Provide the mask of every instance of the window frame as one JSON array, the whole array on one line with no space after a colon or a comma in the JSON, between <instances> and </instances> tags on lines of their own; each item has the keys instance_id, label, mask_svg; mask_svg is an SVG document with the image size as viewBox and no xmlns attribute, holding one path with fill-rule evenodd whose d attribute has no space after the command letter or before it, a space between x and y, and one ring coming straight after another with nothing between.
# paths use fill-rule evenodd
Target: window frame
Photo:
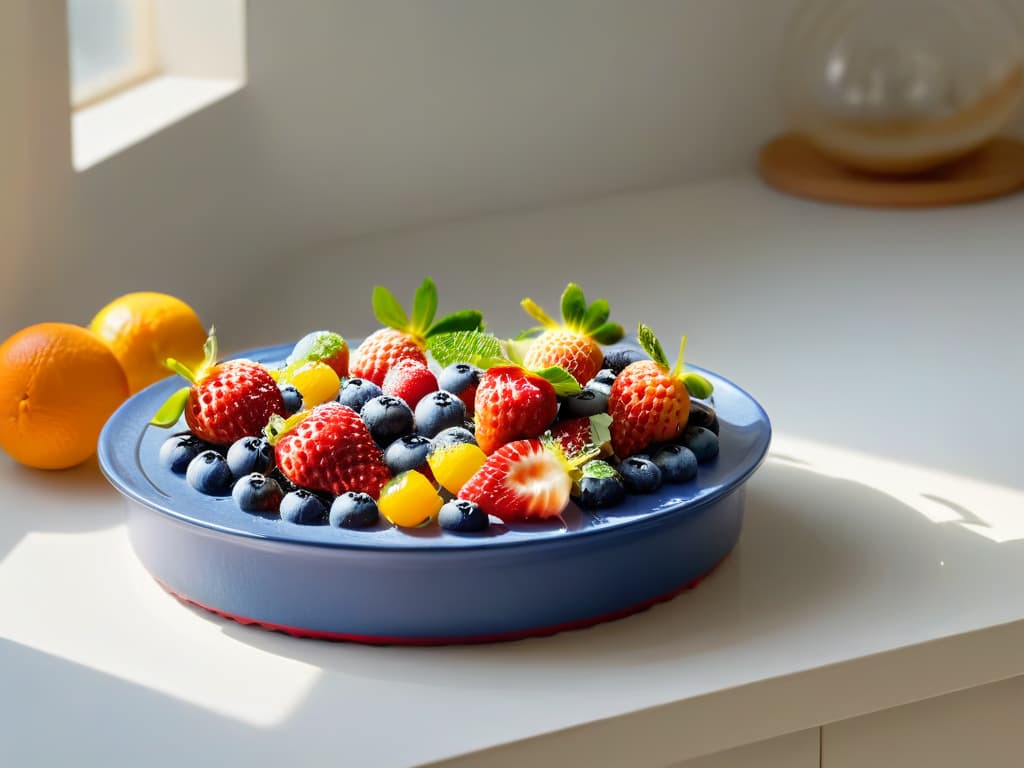
<instances>
[{"instance_id":1,"label":"window frame","mask_svg":"<svg viewBox=\"0 0 1024 768\"><path fill-rule=\"evenodd\" d=\"M132 7L132 19L131 42L132 62L128 67L104 77L76 86L72 80L70 91L71 109L75 111L86 109L136 86L160 74L161 70L158 46L157 11L157 0L130 0Z\"/></svg>"}]
</instances>

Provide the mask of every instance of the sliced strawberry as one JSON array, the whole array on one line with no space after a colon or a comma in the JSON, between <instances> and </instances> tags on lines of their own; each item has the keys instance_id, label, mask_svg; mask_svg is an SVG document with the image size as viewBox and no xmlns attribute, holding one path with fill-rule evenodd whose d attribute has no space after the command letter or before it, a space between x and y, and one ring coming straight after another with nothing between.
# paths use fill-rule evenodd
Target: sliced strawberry
<instances>
[{"instance_id":1,"label":"sliced strawberry","mask_svg":"<svg viewBox=\"0 0 1024 768\"><path fill-rule=\"evenodd\" d=\"M428 394L438 391L438 383L437 379L427 366L412 358L407 358L398 361L390 367L382 383L383 394L401 398L410 408L414 409L419 401Z\"/></svg>"},{"instance_id":2,"label":"sliced strawberry","mask_svg":"<svg viewBox=\"0 0 1024 768\"><path fill-rule=\"evenodd\" d=\"M459 492L459 498L474 502L486 512L508 522L542 520L559 516L565 509L569 501L572 484L569 468L563 459L548 450L539 439L513 441L504 445L494 452Z\"/></svg>"},{"instance_id":3,"label":"sliced strawberry","mask_svg":"<svg viewBox=\"0 0 1024 768\"><path fill-rule=\"evenodd\" d=\"M274 436L275 460L282 473L294 484L310 489L338 495L350 491L367 493L374 498L378 497L381 489L391 478L382 453L357 413L347 406L331 402L316 407L295 424L285 422L284 431Z\"/></svg>"},{"instance_id":4,"label":"sliced strawberry","mask_svg":"<svg viewBox=\"0 0 1024 768\"><path fill-rule=\"evenodd\" d=\"M557 412L557 397L553 385L540 376L517 366L508 365L491 368L482 375L475 399L475 431L478 444L485 453L492 453L504 444L518 439L539 437L548 429Z\"/></svg>"}]
</instances>

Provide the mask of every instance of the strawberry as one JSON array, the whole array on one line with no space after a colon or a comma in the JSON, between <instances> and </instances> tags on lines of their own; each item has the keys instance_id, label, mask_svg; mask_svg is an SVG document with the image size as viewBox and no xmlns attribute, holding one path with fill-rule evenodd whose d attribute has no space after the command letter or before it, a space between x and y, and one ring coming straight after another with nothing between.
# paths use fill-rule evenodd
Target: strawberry
<instances>
[{"instance_id":1,"label":"strawberry","mask_svg":"<svg viewBox=\"0 0 1024 768\"><path fill-rule=\"evenodd\" d=\"M258 435L272 416L286 414L284 401L277 384L264 366L248 360L235 360L217 364L217 339L212 328L204 348L204 361L195 373L178 361L168 357L165 365L191 382L191 386L178 390L161 407L150 423L165 428L175 425L183 412L190 431L201 440L217 445L228 445L243 437Z\"/></svg>"},{"instance_id":2,"label":"strawberry","mask_svg":"<svg viewBox=\"0 0 1024 768\"><path fill-rule=\"evenodd\" d=\"M378 285L374 288L372 302L375 316L385 327L368 336L353 353L350 368L352 376L362 378L381 386L390 367L402 359L413 359L426 366L425 348L427 339L437 334L475 330L481 327L482 316L479 311L466 309L451 314L434 323L438 301L436 285L428 276L417 290L414 298L412 321L390 290Z\"/></svg>"},{"instance_id":3,"label":"strawberry","mask_svg":"<svg viewBox=\"0 0 1024 768\"><path fill-rule=\"evenodd\" d=\"M588 417L581 417L560 421L553 426L550 430L551 437L557 442L566 457L575 457L585 451L592 451L607 455L610 451L610 440L609 427L612 418L606 414L602 413Z\"/></svg>"},{"instance_id":4,"label":"strawberry","mask_svg":"<svg viewBox=\"0 0 1024 768\"><path fill-rule=\"evenodd\" d=\"M392 364L383 380L382 390L385 395L401 398L410 408L415 409L416 405L425 396L439 390L437 379L425 364L413 358L403 358Z\"/></svg>"},{"instance_id":5,"label":"strawberry","mask_svg":"<svg viewBox=\"0 0 1024 768\"><path fill-rule=\"evenodd\" d=\"M497 516L506 522L517 522L547 519L561 515L569 501L572 484L569 465L555 452L547 449L540 439L527 439L507 443L490 455L484 464L460 490L458 497L475 503L488 514Z\"/></svg>"},{"instance_id":6,"label":"strawberry","mask_svg":"<svg viewBox=\"0 0 1024 768\"><path fill-rule=\"evenodd\" d=\"M340 495L349 491L366 493L376 499L382 488L391 478L382 453L357 413L347 406L334 402L329 402L285 420L276 418L267 429L270 441L274 446L276 464L286 478L300 487Z\"/></svg>"},{"instance_id":7,"label":"strawberry","mask_svg":"<svg viewBox=\"0 0 1024 768\"><path fill-rule=\"evenodd\" d=\"M606 299L600 299L588 305L581 288L574 283L569 283L562 296L561 307L564 324L560 325L528 297L521 302L525 311L542 325L525 333L541 332L529 347L523 359L524 366L531 369L541 369L558 366L572 374L581 385L591 380L602 367L604 355L599 344L613 344L623 338L622 326L607 322L610 307Z\"/></svg>"},{"instance_id":8,"label":"strawberry","mask_svg":"<svg viewBox=\"0 0 1024 768\"><path fill-rule=\"evenodd\" d=\"M611 435L614 452L620 459L635 454L653 443L671 440L681 434L686 425L689 413L690 393L700 397L707 397L711 392L711 384L697 373L683 373L683 356L686 340L684 336L676 366L671 370L660 344L650 329L641 324L638 333L638 341L652 359L629 364L614 380L609 399L609 413L612 418Z\"/></svg>"},{"instance_id":9,"label":"strawberry","mask_svg":"<svg viewBox=\"0 0 1024 768\"><path fill-rule=\"evenodd\" d=\"M504 444L514 440L538 437L546 431L555 417L558 405L556 391L552 384L537 374L513 365L501 365L486 370L482 376L475 396L475 433L479 447L486 453L490 454Z\"/></svg>"}]
</instances>

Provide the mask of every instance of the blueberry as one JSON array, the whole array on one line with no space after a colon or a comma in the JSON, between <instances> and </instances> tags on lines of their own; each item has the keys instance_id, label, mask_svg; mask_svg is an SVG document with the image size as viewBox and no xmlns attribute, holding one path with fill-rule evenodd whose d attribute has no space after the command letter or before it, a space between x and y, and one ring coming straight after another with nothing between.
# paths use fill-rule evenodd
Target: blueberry
<instances>
[{"instance_id":1,"label":"blueberry","mask_svg":"<svg viewBox=\"0 0 1024 768\"><path fill-rule=\"evenodd\" d=\"M697 475L698 464L696 456L689 448L681 445L669 445L658 451L652 459L661 471L663 481L669 483L682 483L692 479Z\"/></svg>"},{"instance_id":2,"label":"blueberry","mask_svg":"<svg viewBox=\"0 0 1024 768\"><path fill-rule=\"evenodd\" d=\"M709 429L702 427L687 427L680 442L694 453L699 463L705 463L715 458L719 452L719 440L717 435Z\"/></svg>"},{"instance_id":3,"label":"blueberry","mask_svg":"<svg viewBox=\"0 0 1024 768\"><path fill-rule=\"evenodd\" d=\"M161 445L159 453L160 462L166 467L176 474L185 474L190 463L198 454L207 449L207 445L193 435L187 433L169 438Z\"/></svg>"},{"instance_id":4,"label":"blueberry","mask_svg":"<svg viewBox=\"0 0 1024 768\"><path fill-rule=\"evenodd\" d=\"M347 528L362 528L375 525L379 519L379 510L376 502L368 493L354 492L350 491L342 494L335 499L331 506L329 516L329 524L334 527Z\"/></svg>"},{"instance_id":5,"label":"blueberry","mask_svg":"<svg viewBox=\"0 0 1024 768\"><path fill-rule=\"evenodd\" d=\"M238 440L229 447L226 456L227 463L234 477L240 477L255 472L264 474L273 466L275 453L273 448L266 439L259 437L246 437Z\"/></svg>"},{"instance_id":6,"label":"blueberry","mask_svg":"<svg viewBox=\"0 0 1024 768\"><path fill-rule=\"evenodd\" d=\"M188 466L186 473L186 479L193 488L203 494L214 496L225 496L230 494L233 481L233 477L225 458L214 450L205 450L194 457Z\"/></svg>"},{"instance_id":7,"label":"blueberry","mask_svg":"<svg viewBox=\"0 0 1024 768\"><path fill-rule=\"evenodd\" d=\"M662 480L661 471L657 465L649 459L636 456L631 456L621 462L619 469L625 489L633 493L652 493L660 487Z\"/></svg>"},{"instance_id":8,"label":"blueberry","mask_svg":"<svg viewBox=\"0 0 1024 768\"><path fill-rule=\"evenodd\" d=\"M687 425L694 427L703 427L708 429L718 435L720 431L719 421L716 413L712 405L708 402L692 398L690 402L690 407Z\"/></svg>"},{"instance_id":9,"label":"blueberry","mask_svg":"<svg viewBox=\"0 0 1024 768\"><path fill-rule=\"evenodd\" d=\"M383 394L379 386L372 382L361 378L348 378L339 390L338 402L351 408L359 414L367 402Z\"/></svg>"},{"instance_id":10,"label":"blueberry","mask_svg":"<svg viewBox=\"0 0 1024 768\"><path fill-rule=\"evenodd\" d=\"M318 496L305 489L298 489L284 495L280 503L280 517L285 521L298 524L316 524L322 522L326 511L325 505Z\"/></svg>"},{"instance_id":11,"label":"blueberry","mask_svg":"<svg viewBox=\"0 0 1024 768\"><path fill-rule=\"evenodd\" d=\"M443 369L438 377L438 385L439 389L458 395L473 386L478 385L482 374L482 370L468 363L454 363Z\"/></svg>"},{"instance_id":12,"label":"blueberry","mask_svg":"<svg viewBox=\"0 0 1024 768\"><path fill-rule=\"evenodd\" d=\"M280 389L286 410L289 415L298 412L302 406L302 395L294 386L290 385L280 386Z\"/></svg>"},{"instance_id":13,"label":"blueberry","mask_svg":"<svg viewBox=\"0 0 1024 768\"><path fill-rule=\"evenodd\" d=\"M592 416L607 411L608 403L608 393L591 389L589 384L578 393L564 398L562 405L562 415L572 418Z\"/></svg>"},{"instance_id":14,"label":"blueberry","mask_svg":"<svg viewBox=\"0 0 1024 768\"><path fill-rule=\"evenodd\" d=\"M610 368L602 368L593 378L588 384L593 383L597 383L606 385L610 387L614 382L615 378L617 377L617 373Z\"/></svg>"},{"instance_id":15,"label":"blueberry","mask_svg":"<svg viewBox=\"0 0 1024 768\"><path fill-rule=\"evenodd\" d=\"M578 501L581 507L589 509L605 508L615 506L622 502L625 496L625 490L619 473L606 462L599 460L594 460L583 466L583 476L580 481L580 493Z\"/></svg>"},{"instance_id":16,"label":"blueberry","mask_svg":"<svg viewBox=\"0 0 1024 768\"><path fill-rule=\"evenodd\" d=\"M402 399L390 396L382 395L367 401L363 407L360 415L374 439L380 447L384 448L399 437L409 434L413 431L414 419L413 412Z\"/></svg>"},{"instance_id":17,"label":"blueberry","mask_svg":"<svg viewBox=\"0 0 1024 768\"><path fill-rule=\"evenodd\" d=\"M489 516L475 503L467 500L457 499L448 502L441 507L438 516L438 522L441 528L452 531L461 532L477 532L486 529L489 525Z\"/></svg>"},{"instance_id":18,"label":"blueberry","mask_svg":"<svg viewBox=\"0 0 1024 768\"><path fill-rule=\"evenodd\" d=\"M461 426L455 426L440 431L433 439L433 445L435 450L439 448L452 446L458 444L478 444L473 431Z\"/></svg>"},{"instance_id":19,"label":"blueberry","mask_svg":"<svg viewBox=\"0 0 1024 768\"><path fill-rule=\"evenodd\" d=\"M434 447L433 441L426 437L418 434L401 436L389 445L384 452L384 460L393 477L407 470L420 470L426 464L428 455L433 451Z\"/></svg>"},{"instance_id":20,"label":"blueberry","mask_svg":"<svg viewBox=\"0 0 1024 768\"><path fill-rule=\"evenodd\" d=\"M457 395L445 390L440 390L424 397L417 403L414 414L415 427L419 433L431 438L442 430L463 425L466 415L466 407L464 403Z\"/></svg>"},{"instance_id":21,"label":"blueberry","mask_svg":"<svg viewBox=\"0 0 1024 768\"><path fill-rule=\"evenodd\" d=\"M606 350L603 367L612 370L616 375L629 365L635 362L650 359L649 356L640 350L633 347L623 346L613 347Z\"/></svg>"},{"instance_id":22,"label":"blueberry","mask_svg":"<svg viewBox=\"0 0 1024 768\"><path fill-rule=\"evenodd\" d=\"M281 487L275 480L257 472L253 472L242 477L236 482L232 491L232 496L236 504L242 511L251 512L272 512L277 511L282 500L283 494Z\"/></svg>"}]
</instances>

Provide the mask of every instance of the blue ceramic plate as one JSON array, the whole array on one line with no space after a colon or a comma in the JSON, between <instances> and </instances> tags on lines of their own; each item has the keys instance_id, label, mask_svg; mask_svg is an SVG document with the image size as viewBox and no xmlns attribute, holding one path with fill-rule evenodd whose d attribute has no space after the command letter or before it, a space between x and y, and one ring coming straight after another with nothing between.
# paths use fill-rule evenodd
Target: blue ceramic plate
<instances>
[{"instance_id":1,"label":"blue ceramic plate","mask_svg":"<svg viewBox=\"0 0 1024 768\"><path fill-rule=\"evenodd\" d=\"M705 576L733 547L740 532L744 483L763 461L771 437L766 412L749 395L721 376L696 368L715 384L714 401L721 427L719 456L700 467L696 480L663 487L655 494L630 496L617 508L588 513L571 504L562 521L508 526L498 521L482 534L455 534L433 526L409 531L382 524L370 530L342 530L325 525L305 526L240 511L231 498L204 497L158 462L159 445L175 431L148 426L150 418L181 381L163 380L132 397L110 418L99 439L99 460L107 479L128 499L130 532L135 551L152 575L174 595L239 620L304 635L371 642L434 643L507 639L591 624L630 613L669 597ZM287 346L250 351L242 356L277 365L291 349Z\"/></svg>"}]
</instances>

